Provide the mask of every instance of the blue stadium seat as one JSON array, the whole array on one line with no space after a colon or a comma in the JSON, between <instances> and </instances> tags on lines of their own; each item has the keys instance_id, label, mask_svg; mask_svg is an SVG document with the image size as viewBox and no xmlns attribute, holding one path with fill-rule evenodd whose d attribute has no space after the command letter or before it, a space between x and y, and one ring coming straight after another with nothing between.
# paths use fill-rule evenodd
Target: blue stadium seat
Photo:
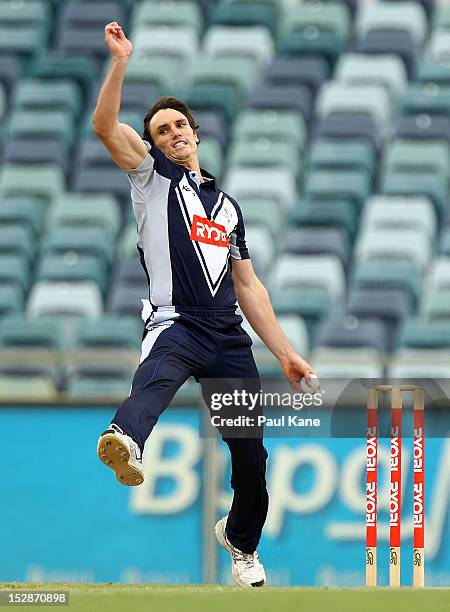
<instances>
[{"instance_id":1,"label":"blue stadium seat","mask_svg":"<svg viewBox=\"0 0 450 612\"><path fill-rule=\"evenodd\" d=\"M23 66L21 61L17 55L10 55L6 53L2 53L0 56L0 82L3 86L8 97L11 93L17 80L21 78L23 71Z\"/></svg>"},{"instance_id":2,"label":"blue stadium seat","mask_svg":"<svg viewBox=\"0 0 450 612\"><path fill-rule=\"evenodd\" d=\"M344 230L337 228L313 228L291 227L285 233L282 247L284 252L294 254L312 255L325 254L337 256L341 261L345 269L348 264L350 252L348 238Z\"/></svg>"},{"instance_id":3,"label":"blue stadium seat","mask_svg":"<svg viewBox=\"0 0 450 612\"><path fill-rule=\"evenodd\" d=\"M200 140L204 136L208 136L213 137L220 142L222 149L225 150L228 143L229 136L228 131L228 126L224 121L221 114L213 111L195 111L195 119L199 127L198 136L199 134Z\"/></svg>"},{"instance_id":4,"label":"blue stadium seat","mask_svg":"<svg viewBox=\"0 0 450 612\"><path fill-rule=\"evenodd\" d=\"M266 69L264 75L265 80L273 86L307 86L314 96L321 86L329 77L329 68L327 62L323 59L319 57L305 57L299 56L295 57L283 56L276 56L272 62Z\"/></svg>"},{"instance_id":5,"label":"blue stadium seat","mask_svg":"<svg viewBox=\"0 0 450 612\"><path fill-rule=\"evenodd\" d=\"M358 41L355 50L359 53L380 55L390 54L399 56L404 63L409 78L412 78L415 72L419 54L419 47L410 32L392 31L387 29L383 31L371 31Z\"/></svg>"},{"instance_id":6,"label":"blue stadium seat","mask_svg":"<svg viewBox=\"0 0 450 612\"><path fill-rule=\"evenodd\" d=\"M249 95L244 105L247 108L251 108L260 110L264 109L281 110L294 110L302 115L306 123L309 121L312 111L312 97L308 88L304 86L281 86L259 85Z\"/></svg>"},{"instance_id":7,"label":"blue stadium seat","mask_svg":"<svg viewBox=\"0 0 450 612\"><path fill-rule=\"evenodd\" d=\"M386 328L382 321L375 318L371 319L360 319L351 315L344 315L346 316L333 318L323 323L319 326L315 340L315 346L343 348L372 348L382 353L386 352L388 345L388 337Z\"/></svg>"},{"instance_id":8,"label":"blue stadium seat","mask_svg":"<svg viewBox=\"0 0 450 612\"><path fill-rule=\"evenodd\" d=\"M387 330L388 343L387 350L390 351L394 348L394 341L398 325L409 316L412 314L413 304L411 299L405 292L395 289L353 289L349 295L346 310L347 314L362 319L381 319L384 323Z\"/></svg>"},{"instance_id":9,"label":"blue stadium seat","mask_svg":"<svg viewBox=\"0 0 450 612\"><path fill-rule=\"evenodd\" d=\"M93 3L86 0L67 0L63 5L59 13L59 23L58 30L62 31L67 28L91 29L97 31L97 33L101 32L106 24L113 21L117 21L126 29L127 25L121 3L113 0L103 0L100 2Z\"/></svg>"},{"instance_id":10,"label":"blue stadium seat","mask_svg":"<svg viewBox=\"0 0 450 612\"><path fill-rule=\"evenodd\" d=\"M70 161L68 153L68 148L60 141L48 139L38 139L28 140L24 138L9 139L4 146L2 159L3 163L18 164L40 164L59 165L67 177L68 169Z\"/></svg>"},{"instance_id":11,"label":"blue stadium seat","mask_svg":"<svg viewBox=\"0 0 450 612\"><path fill-rule=\"evenodd\" d=\"M361 113L352 113L336 112L328 115L318 120L315 133L315 137L326 137L339 139L350 138L361 138L367 140L377 149L381 146L382 140L379 127L377 125L374 117Z\"/></svg>"},{"instance_id":12,"label":"blue stadium seat","mask_svg":"<svg viewBox=\"0 0 450 612\"><path fill-rule=\"evenodd\" d=\"M424 113L401 116L395 126L396 136L410 139L441 140L450 145L450 118L443 115L431 115Z\"/></svg>"},{"instance_id":13,"label":"blue stadium seat","mask_svg":"<svg viewBox=\"0 0 450 612\"><path fill-rule=\"evenodd\" d=\"M130 205L130 186L126 176L118 167L106 167L105 165L100 173L97 168L84 167L77 170L73 178L72 187L74 191L81 193L86 193L101 194L106 193L114 195L124 206Z\"/></svg>"},{"instance_id":14,"label":"blue stadium seat","mask_svg":"<svg viewBox=\"0 0 450 612\"><path fill-rule=\"evenodd\" d=\"M148 299L148 286L146 280L141 286L137 285L130 286L125 284L124 286L117 284L113 285L108 302L108 312L123 316L139 317L142 309L142 299Z\"/></svg>"}]
</instances>

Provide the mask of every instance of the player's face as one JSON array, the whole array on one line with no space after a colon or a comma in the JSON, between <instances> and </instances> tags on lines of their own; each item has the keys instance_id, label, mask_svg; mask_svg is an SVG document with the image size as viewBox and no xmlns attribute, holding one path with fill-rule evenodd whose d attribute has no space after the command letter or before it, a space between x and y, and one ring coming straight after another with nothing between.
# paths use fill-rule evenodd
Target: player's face
<instances>
[{"instance_id":1,"label":"player's face","mask_svg":"<svg viewBox=\"0 0 450 612\"><path fill-rule=\"evenodd\" d=\"M177 110L168 108L158 111L152 118L150 122L150 132L155 145L170 159L176 163L190 162L197 154L197 138L195 133L185 116Z\"/></svg>"}]
</instances>

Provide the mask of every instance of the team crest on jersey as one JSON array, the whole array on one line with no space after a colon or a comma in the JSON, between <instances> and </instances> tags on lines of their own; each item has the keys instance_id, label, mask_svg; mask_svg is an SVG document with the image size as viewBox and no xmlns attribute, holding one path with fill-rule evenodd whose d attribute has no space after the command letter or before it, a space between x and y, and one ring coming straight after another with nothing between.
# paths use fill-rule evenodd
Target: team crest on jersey
<instances>
[{"instance_id":1,"label":"team crest on jersey","mask_svg":"<svg viewBox=\"0 0 450 612\"><path fill-rule=\"evenodd\" d=\"M194 215L192 222L190 236L191 240L220 247L224 247L229 248L229 240L228 235L224 226L199 215Z\"/></svg>"}]
</instances>

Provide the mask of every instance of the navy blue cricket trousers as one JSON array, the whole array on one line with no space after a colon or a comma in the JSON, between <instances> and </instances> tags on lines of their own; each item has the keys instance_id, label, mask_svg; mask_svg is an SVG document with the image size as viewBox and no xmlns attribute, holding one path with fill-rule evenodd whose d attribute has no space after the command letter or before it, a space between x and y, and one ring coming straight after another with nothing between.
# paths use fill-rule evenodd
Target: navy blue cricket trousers
<instances>
[{"instance_id":1,"label":"navy blue cricket trousers","mask_svg":"<svg viewBox=\"0 0 450 612\"><path fill-rule=\"evenodd\" d=\"M242 318L235 313L235 308L177 308L178 317L173 307L159 307L152 315L146 325L142 346L141 362L134 376L130 396L119 406L113 421L137 442L142 452L146 440L163 412L181 385L191 376L200 379L215 378L260 379L251 349L251 339L241 326ZM232 505L227 522L226 533L231 543L241 551L251 553L257 548L268 509L268 496L265 477L267 453L261 438L228 438L223 438L231 452L231 486L234 492Z\"/></svg>"}]
</instances>

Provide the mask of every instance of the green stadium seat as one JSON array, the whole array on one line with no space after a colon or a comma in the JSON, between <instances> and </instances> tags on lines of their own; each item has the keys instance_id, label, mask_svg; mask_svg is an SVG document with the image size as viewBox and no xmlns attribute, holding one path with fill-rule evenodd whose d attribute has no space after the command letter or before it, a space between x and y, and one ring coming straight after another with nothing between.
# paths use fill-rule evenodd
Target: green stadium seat
<instances>
[{"instance_id":1,"label":"green stadium seat","mask_svg":"<svg viewBox=\"0 0 450 612\"><path fill-rule=\"evenodd\" d=\"M114 236L117 236L120 226L120 210L116 199L112 195L98 194L61 193L55 200L54 205L50 211L49 224L55 227L69 227L82 229L87 226L104 228Z\"/></svg>"},{"instance_id":2,"label":"green stadium seat","mask_svg":"<svg viewBox=\"0 0 450 612\"><path fill-rule=\"evenodd\" d=\"M340 305L344 296L346 283L343 269L341 261L335 256L328 255L318 256L282 254L276 261L272 272L270 285L271 291L275 295L278 290L289 287L313 287L326 289L329 294L330 298L335 306Z\"/></svg>"},{"instance_id":3,"label":"green stadium seat","mask_svg":"<svg viewBox=\"0 0 450 612\"><path fill-rule=\"evenodd\" d=\"M0 197L19 196L26 196L39 197L42 201L50 203L64 191L64 177L61 168L56 166L32 166L7 164L2 167L0 171Z\"/></svg>"},{"instance_id":4,"label":"green stadium seat","mask_svg":"<svg viewBox=\"0 0 450 612\"><path fill-rule=\"evenodd\" d=\"M441 86L436 83L430 82L424 82L422 83L412 83L407 91L401 99L401 110L403 114L414 114L425 113L433 115L437 114L442 115L450 116L450 85L443 85Z\"/></svg>"},{"instance_id":5,"label":"green stadium seat","mask_svg":"<svg viewBox=\"0 0 450 612\"><path fill-rule=\"evenodd\" d=\"M23 225L33 231L35 238L39 236L43 225L44 217L44 211L41 205L40 200L32 197L27 198L17 197L9 197L9 199L0 199L0 226L5 225Z\"/></svg>"},{"instance_id":6,"label":"green stadium seat","mask_svg":"<svg viewBox=\"0 0 450 612\"><path fill-rule=\"evenodd\" d=\"M20 313L23 309L24 305L23 297L23 293L19 287L7 284L0 284L0 317L16 314Z\"/></svg>"},{"instance_id":7,"label":"green stadium seat","mask_svg":"<svg viewBox=\"0 0 450 612\"><path fill-rule=\"evenodd\" d=\"M284 211L280 208L276 200L271 199L251 198L248 198L239 200L239 205L243 214L245 225L260 225L269 229L272 234L273 239L276 241L278 238L285 221Z\"/></svg>"},{"instance_id":8,"label":"green stadium seat","mask_svg":"<svg viewBox=\"0 0 450 612\"><path fill-rule=\"evenodd\" d=\"M434 83L440 86L449 87L450 85L450 66L446 63L440 63L430 60L425 57L418 64L416 78L420 83Z\"/></svg>"},{"instance_id":9,"label":"green stadium seat","mask_svg":"<svg viewBox=\"0 0 450 612\"><path fill-rule=\"evenodd\" d=\"M37 281L31 289L26 309L27 315L35 318L43 316L76 316L97 319L101 316L103 309L102 297L98 286L91 282L59 282Z\"/></svg>"},{"instance_id":10,"label":"green stadium seat","mask_svg":"<svg viewBox=\"0 0 450 612\"><path fill-rule=\"evenodd\" d=\"M82 90L84 97L88 96L92 85L96 77L96 66L94 58L86 55L82 55L59 53L55 51L48 51L37 55L32 62L29 68L29 73L31 77L41 79L51 79L62 80L69 79L77 82Z\"/></svg>"},{"instance_id":11,"label":"green stadium seat","mask_svg":"<svg viewBox=\"0 0 450 612\"><path fill-rule=\"evenodd\" d=\"M421 47L427 34L428 27L426 15L422 6L416 2L382 2L380 3L364 3L358 13L358 17L355 25L358 38L362 38L368 33L372 31L382 30L393 31L405 31L409 32L415 41L417 46Z\"/></svg>"},{"instance_id":12,"label":"green stadium seat","mask_svg":"<svg viewBox=\"0 0 450 612\"><path fill-rule=\"evenodd\" d=\"M16 110L11 113L8 128L8 136L11 138L51 138L59 141L64 145L72 146L75 134L74 125L74 120L72 114L66 110Z\"/></svg>"},{"instance_id":13,"label":"green stadium seat","mask_svg":"<svg viewBox=\"0 0 450 612\"><path fill-rule=\"evenodd\" d=\"M369 173L365 170L317 170L313 169L307 174L305 185L305 196L310 199L327 200L337 200L341 199L350 200L354 203L356 211L360 210L371 192L371 178Z\"/></svg>"},{"instance_id":14,"label":"green stadium seat","mask_svg":"<svg viewBox=\"0 0 450 612\"><path fill-rule=\"evenodd\" d=\"M237 167L256 167L260 168L265 167L271 168L280 167L288 168L293 175L299 176L302 170L298 146L292 140L287 142L273 142L264 136L260 138L246 142L239 140L232 144L229 150L228 159L228 170Z\"/></svg>"},{"instance_id":15,"label":"green stadium seat","mask_svg":"<svg viewBox=\"0 0 450 612\"><path fill-rule=\"evenodd\" d=\"M147 27L143 26L135 30L133 43L134 47L134 52L137 57L148 56L154 57L159 56L170 56L175 57L179 60L178 70L184 70L194 60L198 52L198 37L196 31L191 27L177 27L175 36L170 28L166 27Z\"/></svg>"},{"instance_id":16,"label":"green stadium seat","mask_svg":"<svg viewBox=\"0 0 450 612\"><path fill-rule=\"evenodd\" d=\"M180 88L180 91L175 91L175 96L181 99L191 108L195 111L212 111L221 113L224 120L227 124L231 123L237 112L239 99L234 86L230 84L218 83L203 83Z\"/></svg>"},{"instance_id":17,"label":"green stadium seat","mask_svg":"<svg viewBox=\"0 0 450 612\"><path fill-rule=\"evenodd\" d=\"M301 31L307 28L314 28L319 31L333 32L337 35L339 40L346 43L350 37L351 22L348 7L343 3L337 2L315 3L311 2L309 3L303 3L286 8L282 13L280 25L280 35L290 32Z\"/></svg>"},{"instance_id":18,"label":"green stadium seat","mask_svg":"<svg viewBox=\"0 0 450 612\"><path fill-rule=\"evenodd\" d=\"M264 1L257 1L240 0L242 1L222 2L216 6L211 8L211 16L209 21L210 25L241 26L262 26L268 29L274 35L276 34L278 11L277 3Z\"/></svg>"},{"instance_id":19,"label":"green stadium seat","mask_svg":"<svg viewBox=\"0 0 450 612\"><path fill-rule=\"evenodd\" d=\"M52 80L48 81L43 79L22 79L18 84L14 92L12 103L14 108L25 110L57 110L68 111L75 116L79 114L81 106L81 96L79 88L75 82L68 80Z\"/></svg>"},{"instance_id":20,"label":"green stadium seat","mask_svg":"<svg viewBox=\"0 0 450 612\"><path fill-rule=\"evenodd\" d=\"M352 282L354 287L359 288L396 288L407 292L417 304L421 290L421 278L418 273L416 265L409 261L391 261L386 266L386 260L383 259L379 260L372 260L356 263Z\"/></svg>"},{"instance_id":21,"label":"green stadium seat","mask_svg":"<svg viewBox=\"0 0 450 612\"><path fill-rule=\"evenodd\" d=\"M48 3L40 0L27 0L27 2L0 2L0 26L31 26L40 27L46 29L50 22L50 13Z\"/></svg>"},{"instance_id":22,"label":"green stadium seat","mask_svg":"<svg viewBox=\"0 0 450 612\"><path fill-rule=\"evenodd\" d=\"M450 288L433 292L425 291L422 297L422 302L420 312L423 317L430 320L435 320L442 319L450 321Z\"/></svg>"},{"instance_id":23,"label":"green stadium seat","mask_svg":"<svg viewBox=\"0 0 450 612\"><path fill-rule=\"evenodd\" d=\"M304 286L298 287L283 287L273 292L271 299L274 310L277 315L295 314L300 315L305 322L310 340L314 337L317 325L320 321L332 316L334 305L330 294L325 287Z\"/></svg>"},{"instance_id":24,"label":"green stadium seat","mask_svg":"<svg viewBox=\"0 0 450 612\"><path fill-rule=\"evenodd\" d=\"M0 225L0 255L24 255L31 265L35 252L36 246L32 230L26 225Z\"/></svg>"},{"instance_id":25,"label":"green stadium seat","mask_svg":"<svg viewBox=\"0 0 450 612\"><path fill-rule=\"evenodd\" d=\"M191 29L195 30L198 36L201 34L203 26L203 17L199 6L197 2L181 0L174 2L161 2L145 1L135 5L131 21L132 30L135 31L140 28L150 26L167 26L176 31L176 28L186 26Z\"/></svg>"},{"instance_id":26,"label":"green stadium seat","mask_svg":"<svg viewBox=\"0 0 450 612\"><path fill-rule=\"evenodd\" d=\"M353 203L349 200L318 201L304 200L297 204L290 212L289 217L289 221L296 225L310 227L336 227L345 230L350 241L354 240L357 230L357 224L358 216Z\"/></svg>"},{"instance_id":27,"label":"green stadium seat","mask_svg":"<svg viewBox=\"0 0 450 612\"><path fill-rule=\"evenodd\" d=\"M320 138L315 141L311 147L310 156L310 164L312 169L353 170L357 170L361 169L366 170L373 174L375 168L376 160L374 150L368 141L355 139L330 139Z\"/></svg>"},{"instance_id":28,"label":"green stadium seat","mask_svg":"<svg viewBox=\"0 0 450 612\"><path fill-rule=\"evenodd\" d=\"M441 349L450 349L450 320L429 320L417 318L411 318L404 322L400 330L397 342L397 347L402 348Z\"/></svg>"},{"instance_id":29,"label":"green stadium seat","mask_svg":"<svg viewBox=\"0 0 450 612\"><path fill-rule=\"evenodd\" d=\"M14 376L5 374L0 372L0 397L1 401L21 400L30 402L45 401L55 401L58 396L58 392L53 381L47 377L41 376Z\"/></svg>"},{"instance_id":30,"label":"green stadium seat","mask_svg":"<svg viewBox=\"0 0 450 612\"><path fill-rule=\"evenodd\" d=\"M256 110L246 109L240 111L233 125L233 138L235 142L240 141L247 142L259 138L266 138L273 142L280 142L292 141L302 150L306 149L307 141L307 130L302 116L295 112L290 111Z\"/></svg>"},{"instance_id":31,"label":"green stadium seat","mask_svg":"<svg viewBox=\"0 0 450 612\"><path fill-rule=\"evenodd\" d=\"M430 172L443 175L448 179L450 175L450 154L448 145L441 141L435 141L431 140L423 141L396 139L391 144L387 150L383 163L385 171L398 172Z\"/></svg>"},{"instance_id":32,"label":"green stadium seat","mask_svg":"<svg viewBox=\"0 0 450 612\"><path fill-rule=\"evenodd\" d=\"M119 317L109 316L96 321L81 321L76 333L75 342L76 347L87 349L114 349L118 350L123 349L130 349L137 350L141 348L142 326L138 319L130 317Z\"/></svg>"},{"instance_id":33,"label":"green stadium seat","mask_svg":"<svg viewBox=\"0 0 450 612\"><path fill-rule=\"evenodd\" d=\"M176 57L166 56L167 57L159 56L141 56L133 54L127 66L125 78L125 82L134 83L147 83L156 86L160 91L166 94L172 92L176 82L176 78L178 70L178 61ZM151 106L151 100L149 100L147 105Z\"/></svg>"},{"instance_id":34,"label":"green stadium seat","mask_svg":"<svg viewBox=\"0 0 450 612\"><path fill-rule=\"evenodd\" d=\"M97 285L103 293L106 291L108 278L105 266L100 258L87 255L78 255L75 253L67 253L63 257L52 255L44 255L41 260L37 276L38 280L43 280L53 282L84 282L89 281Z\"/></svg>"},{"instance_id":35,"label":"green stadium seat","mask_svg":"<svg viewBox=\"0 0 450 612\"><path fill-rule=\"evenodd\" d=\"M61 257L73 253L80 255L90 255L100 259L105 266L110 267L113 261L115 245L113 239L113 233L102 227L94 226L95 227L85 226L78 227L68 226L59 227L57 226L52 229L42 245L43 253Z\"/></svg>"},{"instance_id":36,"label":"green stadium seat","mask_svg":"<svg viewBox=\"0 0 450 612\"><path fill-rule=\"evenodd\" d=\"M0 54L9 53L13 53L25 60L29 60L44 49L46 44L46 33L44 29L33 26L7 26L0 24Z\"/></svg>"},{"instance_id":37,"label":"green stadium seat","mask_svg":"<svg viewBox=\"0 0 450 612\"><path fill-rule=\"evenodd\" d=\"M439 253L444 256L449 257L450 257L450 228L446 228L443 232L441 236L439 248Z\"/></svg>"},{"instance_id":38,"label":"green stadium seat","mask_svg":"<svg viewBox=\"0 0 450 612\"><path fill-rule=\"evenodd\" d=\"M232 194L238 202L242 199L253 198L257 197L273 199L277 201L282 209L286 210L292 207L297 195L294 175L286 168L237 168L228 171L224 180L224 190L228 193Z\"/></svg>"},{"instance_id":39,"label":"green stadium seat","mask_svg":"<svg viewBox=\"0 0 450 612\"><path fill-rule=\"evenodd\" d=\"M27 292L30 285L30 272L29 263L26 257L22 255L0 255L0 284L4 286L11 286L16 288L24 294Z\"/></svg>"},{"instance_id":40,"label":"green stadium seat","mask_svg":"<svg viewBox=\"0 0 450 612\"><path fill-rule=\"evenodd\" d=\"M219 179L221 177L223 169L223 154L221 146L218 140L213 137L203 137L201 140L201 144L198 150L198 155L200 166Z\"/></svg>"},{"instance_id":41,"label":"green stadium seat","mask_svg":"<svg viewBox=\"0 0 450 612\"><path fill-rule=\"evenodd\" d=\"M287 32L279 37L278 46L279 53L283 56L296 56L300 57L307 56L314 56L324 57L330 70L332 70L338 58L347 48L345 44L338 33L334 31L320 30L315 26L311 25L304 28L305 29Z\"/></svg>"},{"instance_id":42,"label":"green stadium seat","mask_svg":"<svg viewBox=\"0 0 450 612\"><path fill-rule=\"evenodd\" d=\"M233 57L239 56L250 57L255 61L255 69L261 68L270 62L274 54L274 43L269 31L265 28L261 26L255 26L250 28L229 26L213 25L207 29L203 41L203 51L207 56L216 58Z\"/></svg>"},{"instance_id":43,"label":"green stadium seat","mask_svg":"<svg viewBox=\"0 0 450 612\"><path fill-rule=\"evenodd\" d=\"M338 81L328 81L322 87L319 92L316 107L316 111L319 117L325 117L333 113L362 113L369 114L377 123L380 129L384 131L390 123L391 117L391 102L384 86L375 84L369 85L352 85Z\"/></svg>"},{"instance_id":44,"label":"green stadium seat","mask_svg":"<svg viewBox=\"0 0 450 612\"><path fill-rule=\"evenodd\" d=\"M372 56L363 54L347 53L340 57L335 70L334 78L339 81L351 84L382 84L388 88L392 96L397 96L404 92L407 85L407 75L404 64L399 57L394 55L378 56Z\"/></svg>"},{"instance_id":45,"label":"green stadium seat","mask_svg":"<svg viewBox=\"0 0 450 612\"><path fill-rule=\"evenodd\" d=\"M22 316L12 316L1 319L0 324L0 347L19 348L44 348L57 351L63 349L63 336L61 326L59 321L54 319L27 319Z\"/></svg>"},{"instance_id":46,"label":"green stadium seat","mask_svg":"<svg viewBox=\"0 0 450 612\"><path fill-rule=\"evenodd\" d=\"M431 172L393 172L387 171L383 179L381 186L381 193L391 195L400 195L407 196L420 195L428 197L433 203L439 220L441 219L447 203L448 178Z\"/></svg>"},{"instance_id":47,"label":"green stadium seat","mask_svg":"<svg viewBox=\"0 0 450 612\"><path fill-rule=\"evenodd\" d=\"M238 96L242 96L250 90L256 82L258 75L254 68L254 63L250 58L244 57L234 57L214 58L204 57L197 60L190 68L187 73L185 78L186 82L192 85L216 83L218 84L233 85Z\"/></svg>"}]
</instances>

